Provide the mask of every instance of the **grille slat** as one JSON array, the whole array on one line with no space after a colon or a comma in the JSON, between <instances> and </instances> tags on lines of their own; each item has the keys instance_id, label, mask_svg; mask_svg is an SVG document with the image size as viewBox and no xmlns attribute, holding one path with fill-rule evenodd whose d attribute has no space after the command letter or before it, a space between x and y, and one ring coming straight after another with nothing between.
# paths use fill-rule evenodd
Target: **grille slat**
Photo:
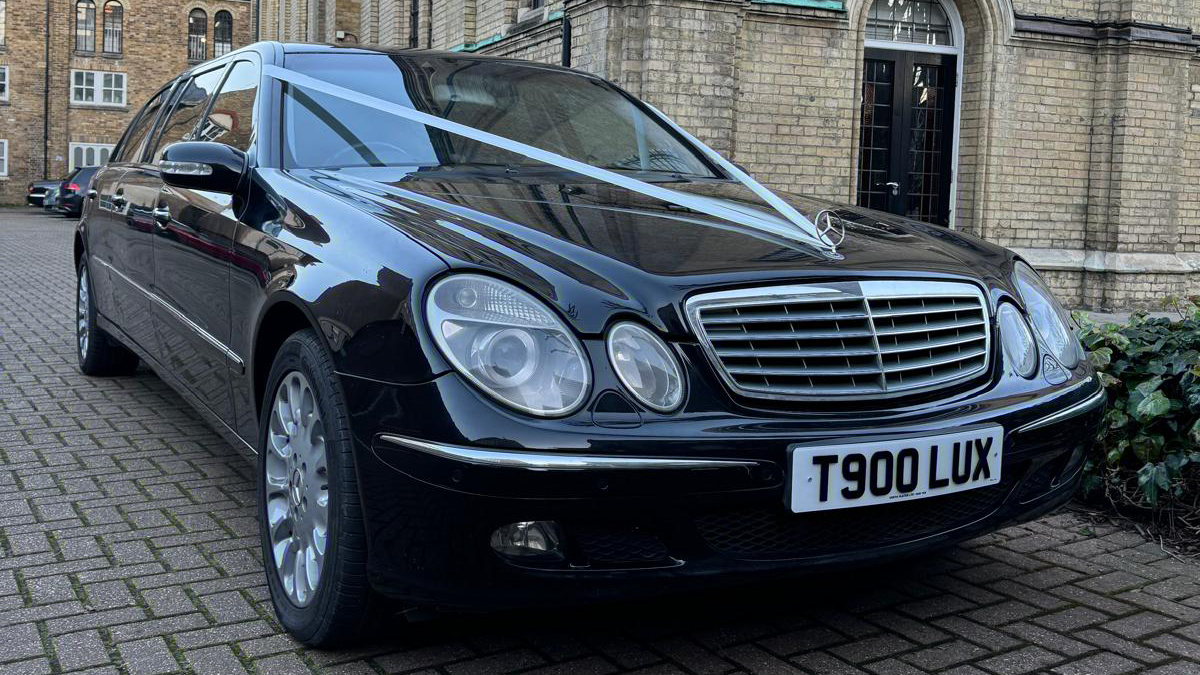
<instances>
[{"instance_id":1,"label":"grille slat","mask_svg":"<svg viewBox=\"0 0 1200 675\"><path fill-rule=\"evenodd\" d=\"M878 398L949 386L986 372L990 347L990 319L983 294L974 285L952 282L916 281L867 281L830 283L705 294L687 301L688 316L722 378L737 392L752 397L773 398L851 397Z\"/></svg>"}]
</instances>

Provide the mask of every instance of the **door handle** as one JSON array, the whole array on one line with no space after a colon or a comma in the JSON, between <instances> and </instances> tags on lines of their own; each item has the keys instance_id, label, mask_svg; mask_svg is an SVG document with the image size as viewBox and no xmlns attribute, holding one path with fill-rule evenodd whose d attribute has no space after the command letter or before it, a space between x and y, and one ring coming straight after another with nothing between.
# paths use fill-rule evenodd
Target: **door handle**
<instances>
[{"instance_id":1,"label":"door handle","mask_svg":"<svg viewBox=\"0 0 1200 675\"><path fill-rule=\"evenodd\" d=\"M127 202L125 197L122 194L118 193L112 196L110 200L113 207L120 209L124 207Z\"/></svg>"},{"instance_id":2,"label":"door handle","mask_svg":"<svg viewBox=\"0 0 1200 675\"><path fill-rule=\"evenodd\" d=\"M98 192L94 189L88 189L86 195L88 199L94 199L98 197Z\"/></svg>"},{"instance_id":3,"label":"door handle","mask_svg":"<svg viewBox=\"0 0 1200 675\"><path fill-rule=\"evenodd\" d=\"M156 227L161 230L166 230L168 225L172 219L169 207L165 205L161 205L153 210L152 214L156 222Z\"/></svg>"},{"instance_id":4,"label":"door handle","mask_svg":"<svg viewBox=\"0 0 1200 675\"><path fill-rule=\"evenodd\" d=\"M893 181L885 183L885 185L890 188L893 196L897 196L899 191L900 185L898 182Z\"/></svg>"}]
</instances>

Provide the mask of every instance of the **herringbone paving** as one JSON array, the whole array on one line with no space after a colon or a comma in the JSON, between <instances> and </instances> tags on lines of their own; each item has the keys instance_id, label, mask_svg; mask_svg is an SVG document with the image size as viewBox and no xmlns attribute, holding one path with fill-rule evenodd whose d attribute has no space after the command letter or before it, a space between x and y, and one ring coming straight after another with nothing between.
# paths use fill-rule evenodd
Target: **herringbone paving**
<instances>
[{"instance_id":1,"label":"herringbone paving","mask_svg":"<svg viewBox=\"0 0 1200 675\"><path fill-rule=\"evenodd\" d=\"M1069 513L1010 529L916 561L812 579L592 608L444 617L420 623L389 622L368 646L354 651L320 652L303 649L281 633L271 614L260 569L251 467L200 421L185 403L149 371L118 379L86 379L74 366L71 221L20 210L0 211L0 675L79 672L145 675L183 671L202 673L418 673L657 674L793 673L1009 675L1049 672L1067 675L1134 673L1200 675L1200 564L1178 559L1129 530L1092 525Z\"/></svg>"}]
</instances>

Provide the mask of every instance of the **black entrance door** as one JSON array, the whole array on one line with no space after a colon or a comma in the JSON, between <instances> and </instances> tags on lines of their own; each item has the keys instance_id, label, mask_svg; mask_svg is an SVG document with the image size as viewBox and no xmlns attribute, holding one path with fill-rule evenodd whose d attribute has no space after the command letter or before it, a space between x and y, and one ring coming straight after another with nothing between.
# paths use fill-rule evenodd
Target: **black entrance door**
<instances>
[{"instance_id":1,"label":"black entrance door","mask_svg":"<svg viewBox=\"0 0 1200 675\"><path fill-rule=\"evenodd\" d=\"M956 63L956 56L915 52L869 49L865 53L858 195L858 205L941 225L949 225Z\"/></svg>"}]
</instances>

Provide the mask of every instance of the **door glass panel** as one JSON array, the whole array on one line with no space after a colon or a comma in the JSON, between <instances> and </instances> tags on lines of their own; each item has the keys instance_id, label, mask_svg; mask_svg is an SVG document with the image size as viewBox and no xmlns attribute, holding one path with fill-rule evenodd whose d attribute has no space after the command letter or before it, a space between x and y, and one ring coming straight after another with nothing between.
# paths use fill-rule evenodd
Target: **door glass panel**
<instances>
[{"instance_id":1,"label":"door glass panel","mask_svg":"<svg viewBox=\"0 0 1200 675\"><path fill-rule=\"evenodd\" d=\"M238 61L234 66L216 98L209 115L197 134L198 139L222 143L243 151L248 150L254 125L255 100L259 79L258 67L249 61Z\"/></svg>"},{"instance_id":2,"label":"door glass panel","mask_svg":"<svg viewBox=\"0 0 1200 675\"><path fill-rule=\"evenodd\" d=\"M907 204L906 216L923 221L945 224L945 218L941 211L944 163L946 98L944 76L945 69L940 65L914 64L913 69L913 81L911 97L911 123L909 148Z\"/></svg>"},{"instance_id":3,"label":"door glass panel","mask_svg":"<svg viewBox=\"0 0 1200 675\"><path fill-rule=\"evenodd\" d=\"M153 161L157 159L159 150L173 143L192 139L192 134L221 80L225 68L218 68L197 76L188 83L178 98L175 106L165 124L157 145L149 160Z\"/></svg>"},{"instance_id":4,"label":"door glass panel","mask_svg":"<svg viewBox=\"0 0 1200 675\"><path fill-rule=\"evenodd\" d=\"M879 210L888 210L891 190L887 185L891 166L893 101L895 63L890 61L867 59L865 63L860 144L860 160L858 190L858 205Z\"/></svg>"}]
</instances>

